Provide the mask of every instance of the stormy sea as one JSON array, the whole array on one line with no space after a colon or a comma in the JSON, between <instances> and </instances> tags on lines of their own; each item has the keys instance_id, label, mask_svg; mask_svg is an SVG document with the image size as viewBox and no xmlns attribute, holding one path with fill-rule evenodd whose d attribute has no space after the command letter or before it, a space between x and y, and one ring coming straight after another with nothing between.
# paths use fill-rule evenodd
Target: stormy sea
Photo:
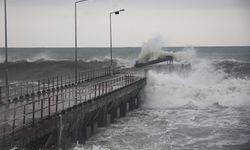
<instances>
[{"instance_id":1,"label":"stormy sea","mask_svg":"<svg viewBox=\"0 0 250 150\"><path fill-rule=\"evenodd\" d=\"M173 54L176 59L173 63L190 63L192 69L188 72L156 70L147 72L147 84L141 93L141 99L142 103L140 108L128 113L126 117L122 118L116 119L114 124L107 127L99 128L97 133L87 140L83 146L76 143L72 150L250 150L250 47L164 47L160 50ZM9 51L9 77L12 82L18 81L33 80L59 74L69 73L74 71L74 48L11 48ZM101 67L108 66L110 62L109 48L79 48L78 52L78 62L79 71ZM135 48L114 48L114 59L116 66L121 68L132 67L137 59L141 54L142 48L137 47ZM0 49L0 80L4 81L4 49Z\"/></svg>"}]
</instances>

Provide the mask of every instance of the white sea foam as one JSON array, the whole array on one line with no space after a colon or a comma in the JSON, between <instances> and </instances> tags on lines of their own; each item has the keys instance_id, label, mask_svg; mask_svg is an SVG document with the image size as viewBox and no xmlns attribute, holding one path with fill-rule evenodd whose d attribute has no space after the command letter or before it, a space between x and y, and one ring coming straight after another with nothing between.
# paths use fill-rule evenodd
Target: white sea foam
<instances>
[{"instance_id":1,"label":"white sea foam","mask_svg":"<svg viewBox=\"0 0 250 150\"><path fill-rule=\"evenodd\" d=\"M174 60L178 63L184 63L191 62L196 53L195 54L195 49L191 46L184 48L184 50L175 52L170 51L166 51L162 50L162 48L164 45L164 43L161 37L159 36L156 37L151 39L143 43L141 51L138 58L138 62L142 63L160 58L167 56L172 56Z\"/></svg>"},{"instance_id":2,"label":"white sea foam","mask_svg":"<svg viewBox=\"0 0 250 150\"><path fill-rule=\"evenodd\" d=\"M73 149L76 150L110 150L110 149L102 147L103 146L96 145L92 145L94 146L87 148L82 147L84 146L78 145Z\"/></svg>"},{"instance_id":3,"label":"white sea foam","mask_svg":"<svg viewBox=\"0 0 250 150\"><path fill-rule=\"evenodd\" d=\"M43 53L39 53L33 56L23 58L21 57L16 57L18 58L14 57L10 57L9 60L9 62L16 62L20 61L35 62L40 60L47 61L55 61L57 60L49 56L49 54L45 52L41 52ZM1 61L1 57L0 59Z\"/></svg>"},{"instance_id":4,"label":"white sea foam","mask_svg":"<svg viewBox=\"0 0 250 150\"><path fill-rule=\"evenodd\" d=\"M178 107L191 104L197 106L204 107L210 105L217 104L225 106L249 106L250 98L249 100L250 92L250 81L248 80L233 78L227 78L224 72L215 69L211 62L207 60L202 60L192 57L192 71L188 75L186 74L184 75L179 72L168 73L151 71L148 73L147 84L145 89L146 101L149 107ZM183 55L183 58L188 58ZM185 52L181 53L185 55Z\"/></svg>"},{"instance_id":5,"label":"white sea foam","mask_svg":"<svg viewBox=\"0 0 250 150\"><path fill-rule=\"evenodd\" d=\"M14 147L9 150L18 150L18 149L15 145Z\"/></svg>"},{"instance_id":6,"label":"white sea foam","mask_svg":"<svg viewBox=\"0 0 250 150\"><path fill-rule=\"evenodd\" d=\"M185 47L183 50L179 51L176 52L171 55L173 56L175 61L179 63L191 63L195 61L196 55L196 51L194 47L188 46L190 47Z\"/></svg>"},{"instance_id":7,"label":"white sea foam","mask_svg":"<svg viewBox=\"0 0 250 150\"><path fill-rule=\"evenodd\" d=\"M162 48L164 44L164 43L161 37L159 36L152 38L148 40L149 41L143 43L142 46L141 53L139 55L138 60L141 64L142 63L159 58L166 56L171 56L174 54L171 52L167 52L162 50Z\"/></svg>"},{"instance_id":8,"label":"white sea foam","mask_svg":"<svg viewBox=\"0 0 250 150\"><path fill-rule=\"evenodd\" d=\"M40 53L36 55L31 58L28 58L27 61L30 62L34 62L38 60L47 60L51 61L56 59L52 59L49 55L48 53L44 52L42 53Z\"/></svg>"}]
</instances>

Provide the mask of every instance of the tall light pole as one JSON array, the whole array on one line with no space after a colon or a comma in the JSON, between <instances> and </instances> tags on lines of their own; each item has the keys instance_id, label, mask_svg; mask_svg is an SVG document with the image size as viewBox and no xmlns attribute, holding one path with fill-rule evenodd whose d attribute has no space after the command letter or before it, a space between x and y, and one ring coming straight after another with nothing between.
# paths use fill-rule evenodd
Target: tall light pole
<instances>
[{"instance_id":1,"label":"tall light pole","mask_svg":"<svg viewBox=\"0 0 250 150\"><path fill-rule=\"evenodd\" d=\"M5 26L5 81L6 91L7 103L9 103L9 86L8 71L8 51L7 36L7 10L6 6L7 8L6 0L4 0L4 10Z\"/></svg>"},{"instance_id":2,"label":"tall light pole","mask_svg":"<svg viewBox=\"0 0 250 150\"><path fill-rule=\"evenodd\" d=\"M77 71L78 73L77 68L78 63L77 62L77 4L81 2L88 1L86 0L78 0L80 1L76 1L75 4L75 84L77 84Z\"/></svg>"},{"instance_id":3,"label":"tall light pole","mask_svg":"<svg viewBox=\"0 0 250 150\"><path fill-rule=\"evenodd\" d=\"M113 59L112 56L113 58L112 54L113 56L112 51L112 16L111 18L112 14L118 15L121 11L125 11L125 9L120 9L120 10L112 12L109 13L110 25L110 55L111 59L110 62L111 72L113 75Z\"/></svg>"}]
</instances>

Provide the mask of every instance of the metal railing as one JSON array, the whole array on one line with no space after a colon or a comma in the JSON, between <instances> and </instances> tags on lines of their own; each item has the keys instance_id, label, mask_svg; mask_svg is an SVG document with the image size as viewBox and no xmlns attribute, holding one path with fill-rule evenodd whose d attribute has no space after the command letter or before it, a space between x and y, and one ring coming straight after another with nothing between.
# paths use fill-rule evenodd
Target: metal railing
<instances>
[{"instance_id":1,"label":"metal railing","mask_svg":"<svg viewBox=\"0 0 250 150\"><path fill-rule=\"evenodd\" d=\"M14 102L10 107L4 111L0 112L0 139L4 139L7 135L14 135L18 131L23 128L30 125L34 125L34 124L52 116L76 105L90 101L115 91L139 81L146 78L137 77L132 74L127 74L114 78L95 83L83 84L79 86L77 85L71 88L64 88L58 89L37 95L34 95L29 97L25 97L26 101L22 104L17 106Z\"/></svg>"},{"instance_id":2,"label":"metal railing","mask_svg":"<svg viewBox=\"0 0 250 150\"><path fill-rule=\"evenodd\" d=\"M78 74L78 79L77 83L75 83L75 78L74 74L63 75L46 78L41 79L32 81L20 82L9 84L9 97L7 98L6 92L7 90L5 86L0 86L0 102L10 102L21 101L28 97L31 97L35 95L40 95L38 94L54 91L62 88L71 87L77 84L85 82L97 78L106 76L111 74L111 70L109 66L105 68L97 69L80 72Z\"/></svg>"}]
</instances>

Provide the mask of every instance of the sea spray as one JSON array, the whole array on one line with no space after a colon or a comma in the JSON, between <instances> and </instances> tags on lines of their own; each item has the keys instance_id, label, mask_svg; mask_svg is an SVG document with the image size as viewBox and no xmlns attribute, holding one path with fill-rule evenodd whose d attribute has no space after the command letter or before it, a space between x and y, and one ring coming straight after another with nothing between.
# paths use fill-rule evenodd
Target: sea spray
<instances>
[{"instance_id":1,"label":"sea spray","mask_svg":"<svg viewBox=\"0 0 250 150\"><path fill-rule=\"evenodd\" d=\"M217 104L224 106L230 106L234 107L243 106L249 106L250 86L250 81L248 80L231 77L232 78L228 78L227 74L221 69L217 69L211 61L197 58L193 57L191 63L192 61L192 71L184 75L179 72L166 73L164 72L149 71L147 78L147 85L145 89L146 101L146 105L149 107L158 107L162 108L169 107L182 107L188 105L192 105L200 107L205 107ZM186 54L183 51L182 54Z\"/></svg>"},{"instance_id":2,"label":"sea spray","mask_svg":"<svg viewBox=\"0 0 250 150\"><path fill-rule=\"evenodd\" d=\"M142 44L141 52L140 52L137 63L144 63L153 60L165 57L166 56L172 56L175 61L179 63L187 63L191 62L193 57L196 55L195 48L194 48L191 46L188 47L183 49L184 50L178 51L176 52L163 50L164 43L160 35L156 37L152 38Z\"/></svg>"},{"instance_id":3,"label":"sea spray","mask_svg":"<svg viewBox=\"0 0 250 150\"><path fill-rule=\"evenodd\" d=\"M139 54L138 61L139 63L143 63L160 58L166 56L171 56L173 55L172 52L167 52L162 50L162 48L164 45L164 43L161 37L162 36L159 36L152 38L142 44L141 53Z\"/></svg>"},{"instance_id":4,"label":"sea spray","mask_svg":"<svg viewBox=\"0 0 250 150\"><path fill-rule=\"evenodd\" d=\"M195 63L193 62L197 59L194 58L198 57L196 55L196 49L194 47L190 46L188 47L186 47L182 50L178 51L174 53L172 51L172 56L173 56L175 61L179 63Z\"/></svg>"}]
</instances>

